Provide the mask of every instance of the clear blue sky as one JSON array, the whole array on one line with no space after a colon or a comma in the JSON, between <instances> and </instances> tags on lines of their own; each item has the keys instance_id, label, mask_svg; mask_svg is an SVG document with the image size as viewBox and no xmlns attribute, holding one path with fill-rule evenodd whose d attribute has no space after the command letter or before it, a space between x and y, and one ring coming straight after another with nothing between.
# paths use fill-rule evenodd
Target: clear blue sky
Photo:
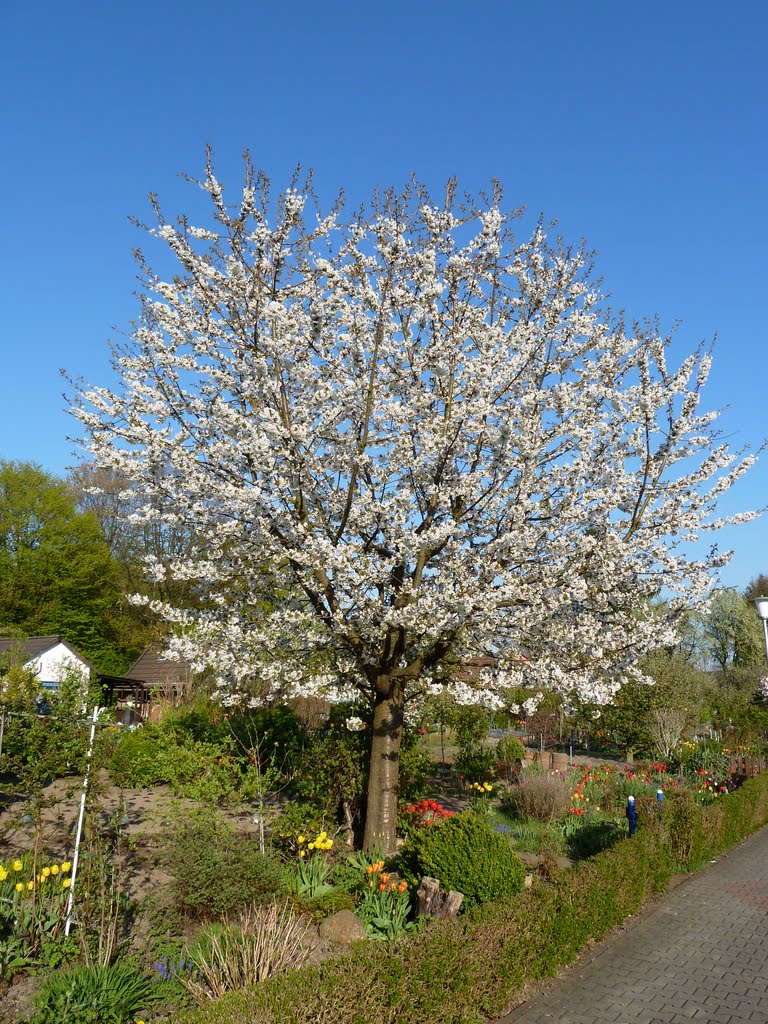
<instances>
[{"instance_id":1,"label":"clear blue sky","mask_svg":"<svg viewBox=\"0 0 768 1024\"><path fill-rule=\"evenodd\" d=\"M2 188L0 457L36 461L57 474L74 463L59 368L101 383L108 380L108 340L137 313L132 249L145 241L127 217L147 213L146 193L156 191L170 213L188 207L193 196L176 174L202 171L204 144L212 143L222 180L235 182L243 148L281 185L297 162L316 168L320 196L330 201L339 185L359 201L377 184L402 183L410 170L435 186L454 173L472 190L496 176L504 182L509 203L558 220L565 237L590 241L614 304L634 316L658 313L667 326L680 319L679 353L716 334L719 340L707 401L710 407L730 406L721 423L734 444L758 445L768 431L765 417L768 183L768 4L755 0L728 5L712 0L493 2L305 3L158 0L9 3L2 7L0 161ZM736 550L723 581L739 587L768 567L768 517L723 534L721 545ZM768 454L722 503L724 512L768 503Z\"/></svg>"}]
</instances>

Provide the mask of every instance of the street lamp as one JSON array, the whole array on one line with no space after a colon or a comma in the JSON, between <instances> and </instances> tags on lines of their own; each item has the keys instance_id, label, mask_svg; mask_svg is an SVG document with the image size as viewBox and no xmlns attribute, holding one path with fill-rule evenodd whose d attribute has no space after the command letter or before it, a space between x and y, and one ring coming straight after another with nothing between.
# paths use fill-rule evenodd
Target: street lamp
<instances>
[{"instance_id":1,"label":"street lamp","mask_svg":"<svg viewBox=\"0 0 768 1024\"><path fill-rule=\"evenodd\" d=\"M758 614L763 623L766 651L766 659L768 663L768 597L761 597L754 598L753 602L756 608Z\"/></svg>"}]
</instances>

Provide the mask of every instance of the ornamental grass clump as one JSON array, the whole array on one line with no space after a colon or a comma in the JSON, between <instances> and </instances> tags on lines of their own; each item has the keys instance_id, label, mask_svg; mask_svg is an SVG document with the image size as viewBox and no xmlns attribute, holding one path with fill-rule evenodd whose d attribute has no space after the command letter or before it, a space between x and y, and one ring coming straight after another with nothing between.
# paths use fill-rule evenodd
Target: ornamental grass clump
<instances>
[{"instance_id":1,"label":"ornamental grass clump","mask_svg":"<svg viewBox=\"0 0 768 1024\"><path fill-rule=\"evenodd\" d=\"M234 920L226 919L223 925L208 926L184 954L188 969L177 977L198 1003L202 1004L229 991L256 985L271 977L304 964L311 955L312 947L306 940L308 922L292 913L287 903L247 908Z\"/></svg>"},{"instance_id":2,"label":"ornamental grass clump","mask_svg":"<svg viewBox=\"0 0 768 1024\"><path fill-rule=\"evenodd\" d=\"M556 774L525 771L522 776L520 783L509 790L504 799L502 809L520 819L533 819L544 822L552 822L562 817L569 807L571 795L571 784L568 779Z\"/></svg>"},{"instance_id":3,"label":"ornamental grass clump","mask_svg":"<svg viewBox=\"0 0 768 1024\"><path fill-rule=\"evenodd\" d=\"M125 965L106 966L76 966L57 971L44 980L35 997L37 1011L32 1019L33 1024L95 1024L100 1021L106 1024L132 1024L153 1002L152 984L137 968Z\"/></svg>"},{"instance_id":4,"label":"ornamental grass clump","mask_svg":"<svg viewBox=\"0 0 768 1024\"><path fill-rule=\"evenodd\" d=\"M428 829L414 834L405 842L401 854L405 873L416 881L425 875L437 878L445 890L453 889L465 894L464 908L492 901L510 898L522 888L526 868L502 835L494 831L485 819L469 812L456 815L437 829Z\"/></svg>"}]
</instances>

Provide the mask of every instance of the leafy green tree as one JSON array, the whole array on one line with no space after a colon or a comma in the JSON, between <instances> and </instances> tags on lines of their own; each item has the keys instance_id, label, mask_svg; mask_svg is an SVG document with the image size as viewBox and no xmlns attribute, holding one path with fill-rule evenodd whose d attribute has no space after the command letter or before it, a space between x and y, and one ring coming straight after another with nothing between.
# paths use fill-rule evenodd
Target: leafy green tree
<instances>
[{"instance_id":1,"label":"leafy green tree","mask_svg":"<svg viewBox=\"0 0 768 1024\"><path fill-rule=\"evenodd\" d=\"M760 665L764 659L762 632L759 620L748 600L740 594L732 591L719 591L713 599L709 611L701 620L701 642L704 656L715 662L724 674L735 668L747 668Z\"/></svg>"},{"instance_id":2,"label":"leafy green tree","mask_svg":"<svg viewBox=\"0 0 768 1024\"><path fill-rule=\"evenodd\" d=\"M121 601L117 585L117 566L111 556L98 521L92 513L79 512L73 495L65 483L33 464L0 461L0 629L7 634L9 627L15 627L28 635L61 635L104 672L121 672L127 663L113 625Z\"/></svg>"},{"instance_id":3,"label":"leafy green tree","mask_svg":"<svg viewBox=\"0 0 768 1024\"><path fill-rule=\"evenodd\" d=\"M768 596L768 575L763 572L752 579L747 586L744 592L745 599L749 602L753 602L756 598Z\"/></svg>"}]
</instances>

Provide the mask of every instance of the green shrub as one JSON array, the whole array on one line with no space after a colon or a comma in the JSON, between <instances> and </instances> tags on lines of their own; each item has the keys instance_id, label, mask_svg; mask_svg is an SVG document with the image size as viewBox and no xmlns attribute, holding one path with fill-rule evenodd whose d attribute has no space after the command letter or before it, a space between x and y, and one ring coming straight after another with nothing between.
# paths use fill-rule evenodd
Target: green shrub
<instances>
[{"instance_id":1,"label":"green shrub","mask_svg":"<svg viewBox=\"0 0 768 1024\"><path fill-rule=\"evenodd\" d=\"M521 741L515 737L509 736L504 736L499 741L496 748L497 770L499 777L510 783L518 781L521 775L525 749Z\"/></svg>"},{"instance_id":2,"label":"green shrub","mask_svg":"<svg viewBox=\"0 0 768 1024\"><path fill-rule=\"evenodd\" d=\"M171 895L177 910L197 918L207 918L221 915L250 904L258 904L272 897L283 888L283 870L277 860L260 852L257 837L250 834L239 834L219 818L206 812L186 816L165 839L162 854L163 865L172 876Z\"/></svg>"},{"instance_id":3,"label":"green shrub","mask_svg":"<svg viewBox=\"0 0 768 1024\"><path fill-rule=\"evenodd\" d=\"M240 776L239 765L232 755L227 743L198 742L190 739L180 743L174 731L163 731L157 727L147 727L131 732L125 732L114 749L108 766L115 784L128 788L145 788L168 783L177 794L214 804L234 799Z\"/></svg>"},{"instance_id":4,"label":"green shrub","mask_svg":"<svg viewBox=\"0 0 768 1024\"><path fill-rule=\"evenodd\" d=\"M493 749L474 745L468 745L461 748L455 762L455 770L466 782L487 780L496 774L496 754Z\"/></svg>"},{"instance_id":5,"label":"green shrub","mask_svg":"<svg viewBox=\"0 0 768 1024\"><path fill-rule=\"evenodd\" d=\"M153 1001L151 984L137 968L125 965L103 966L76 966L57 971L45 979L35 997L36 1013L32 1019L35 1024L129 1024L146 1011Z\"/></svg>"},{"instance_id":6,"label":"green shrub","mask_svg":"<svg viewBox=\"0 0 768 1024\"><path fill-rule=\"evenodd\" d=\"M499 739L496 748L496 756L498 761L506 765L510 765L523 760L525 755L525 748L522 742L518 738L511 736L504 736Z\"/></svg>"},{"instance_id":7,"label":"green shrub","mask_svg":"<svg viewBox=\"0 0 768 1024\"><path fill-rule=\"evenodd\" d=\"M435 770L435 764L431 757L422 749L418 745L401 749L399 776L399 797L404 800L418 800L429 790L429 777Z\"/></svg>"},{"instance_id":8,"label":"green shrub","mask_svg":"<svg viewBox=\"0 0 768 1024\"><path fill-rule=\"evenodd\" d=\"M403 847L402 858L405 869L416 883L424 875L437 878L445 889L454 889L464 894L466 907L509 898L521 889L525 874L525 868L504 837L493 830L486 820L473 814L464 813L448 819L438 828L430 828L414 833Z\"/></svg>"}]
</instances>

